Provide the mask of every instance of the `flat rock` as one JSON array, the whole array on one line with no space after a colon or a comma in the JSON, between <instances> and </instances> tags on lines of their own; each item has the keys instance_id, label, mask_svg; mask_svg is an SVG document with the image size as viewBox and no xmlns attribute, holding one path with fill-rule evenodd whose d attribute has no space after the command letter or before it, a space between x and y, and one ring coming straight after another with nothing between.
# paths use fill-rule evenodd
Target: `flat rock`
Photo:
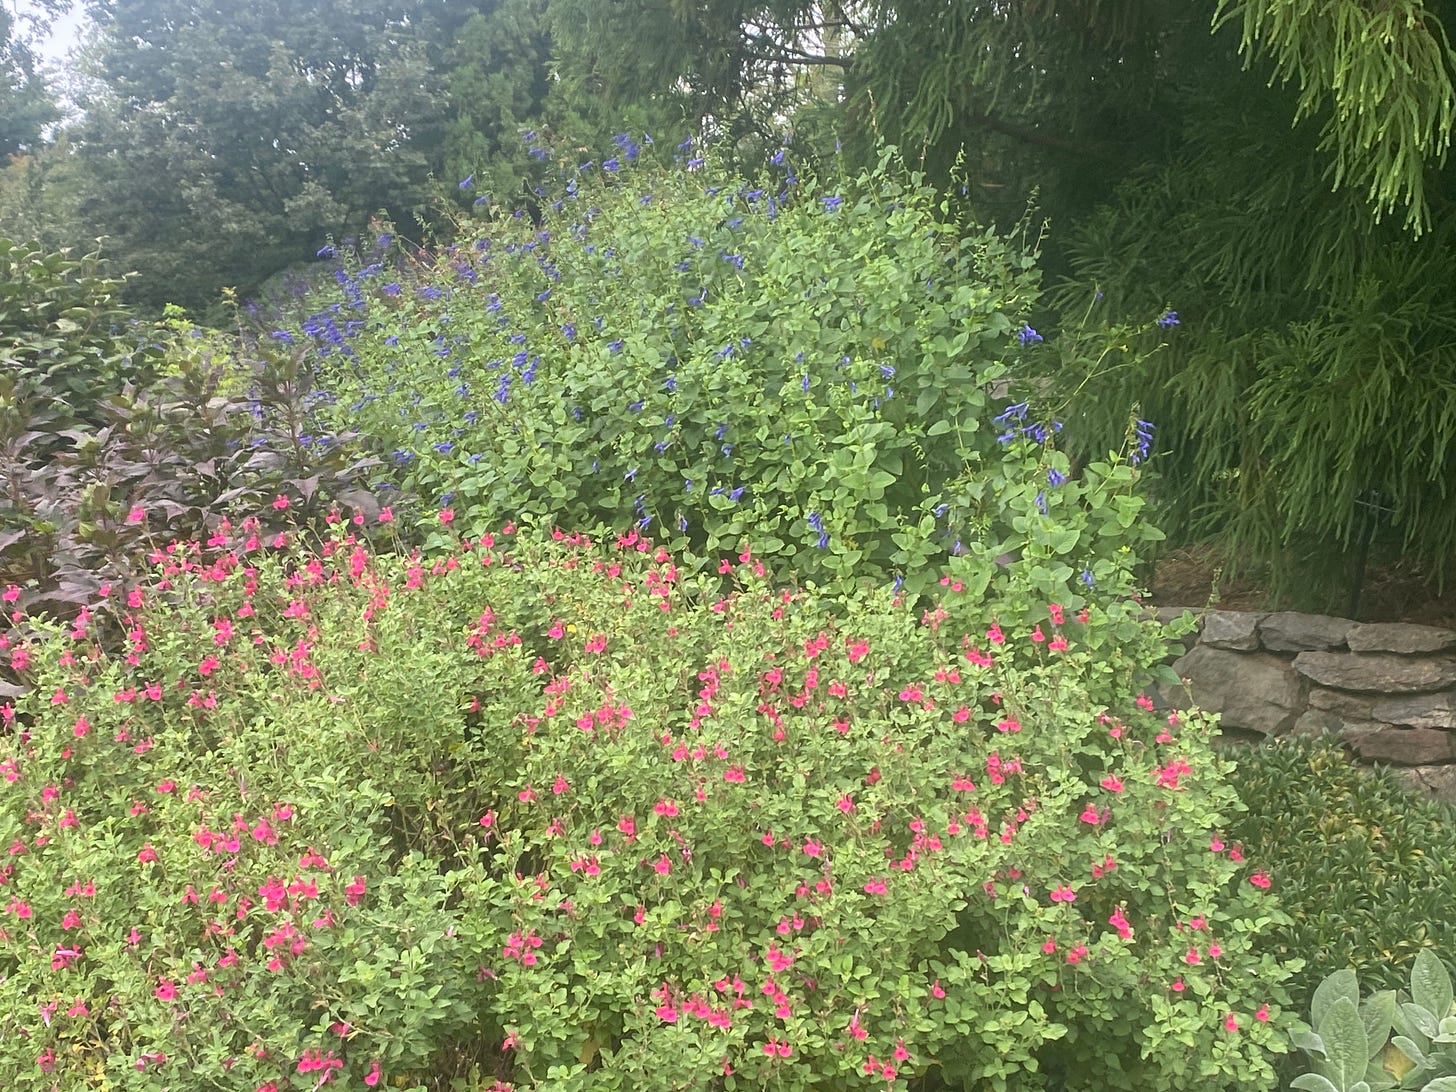
<instances>
[{"instance_id":1,"label":"flat rock","mask_svg":"<svg viewBox=\"0 0 1456 1092\"><path fill-rule=\"evenodd\" d=\"M1344 647L1348 632L1355 624L1352 620L1323 615L1315 615L1292 612L1277 612L1264 617L1257 626L1261 646L1270 651L1325 651Z\"/></svg>"},{"instance_id":2,"label":"flat rock","mask_svg":"<svg viewBox=\"0 0 1456 1092\"><path fill-rule=\"evenodd\" d=\"M1365 718L1351 719L1330 711L1318 709L1308 709L1298 717L1291 729L1293 735L1317 737L1324 736L1339 736L1344 737L1357 733L1366 733L1379 730L1388 726Z\"/></svg>"},{"instance_id":3,"label":"flat rock","mask_svg":"<svg viewBox=\"0 0 1456 1092\"><path fill-rule=\"evenodd\" d=\"M1456 729L1456 694L1441 692L1402 699L1376 702L1371 707L1371 716L1375 719L1386 723L1416 728L1442 729L1447 730Z\"/></svg>"},{"instance_id":4,"label":"flat rock","mask_svg":"<svg viewBox=\"0 0 1456 1092\"><path fill-rule=\"evenodd\" d=\"M1356 652L1377 652L1382 651L1408 654L1438 652L1456 647L1456 631L1430 626L1399 623L1357 623L1347 632L1346 641L1349 650Z\"/></svg>"},{"instance_id":5,"label":"flat rock","mask_svg":"<svg viewBox=\"0 0 1456 1092\"><path fill-rule=\"evenodd\" d=\"M1205 612L1201 643L1216 648L1240 650L1255 650L1259 648L1258 625L1268 614L1260 612L1211 611Z\"/></svg>"},{"instance_id":6,"label":"flat rock","mask_svg":"<svg viewBox=\"0 0 1456 1092\"><path fill-rule=\"evenodd\" d=\"M1311 709L1326 711L1337 715L1344 719L1367 720L1372 719L1372 709L1377 702L1381 701L1383 696L1371 694L1354 694L1317 686L1310 689L1308 696L1308 703Z\"/></svg>"},{"instance_id":7,"label":"flat rock","mask_svg":"<svg viewBox=\"0 0 1456 1092\"><path fill-rule=\"evenodd\" d=\"M1343 690L1372 693L1414 693L1439 690L1456 683L1456 662L1449 658L1418 659L1387 653L1348 653L1305 651L1298 654L1292 662L1293 669L1301 675L1320 685Z\"/></svg>"},{"instance_id":8,"label":"flat rock","mask_svg":"<svg viewBox=\"0 0 1456 1092\"><path fill-rule=\"evenodd\" d=\"M1360 757L1368 761L1384 762L1405 766L1421 766L1456 761L1456 738L1450 733L1434 729L1389 727L1370 732L1347 732L1344 739Z\"/></svg>"},{"instance_id":9,"label":"flat rock","mask_svg":"<svg viewBox=\"0 0 1456 1092\"><path fill-rule=\"evenodd\" d=\"M1286 660L1274 656L1238 652L1199 645L1172 666L1178 675L1188 681L1188 688L1195 704L1204 709L1221 714L1221 723L1225 728L1246 729L1269 735L1281 734L1289 730L1305 707L1307 686Z\"/></svg>"},{"instance_id":10,"label":"flat rock","mask_svg":"<svg viewBox=\"0 0 1456 1092\"><path fill-rule=\"evenodd\" d=\"M1456 805L1456 765L1435 765L1410 767L1392 771L1393 776L1408 789L1421 796L1447 804Z\"/></svg>"}]
</instances>

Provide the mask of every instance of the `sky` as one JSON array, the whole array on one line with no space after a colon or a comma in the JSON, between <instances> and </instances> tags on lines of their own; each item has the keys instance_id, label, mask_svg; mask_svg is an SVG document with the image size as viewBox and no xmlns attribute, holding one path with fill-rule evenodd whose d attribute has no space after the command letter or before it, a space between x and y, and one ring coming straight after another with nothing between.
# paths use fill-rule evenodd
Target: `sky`
<instances>
[{"instance_id":1,"label":"sky","mask_svg":"<svg viewBox=\"0 0 1456 1092\"><path fill-rule=\"evenodd\" d=\"M69 12L51 23L45 36L34 44L38 54L48 68L62 67L68 52L78 44L84 16L79 4L73 4ZM22 14L35 9L25 0L11 0L8 6Z\"/></svg>"}]
</instances>

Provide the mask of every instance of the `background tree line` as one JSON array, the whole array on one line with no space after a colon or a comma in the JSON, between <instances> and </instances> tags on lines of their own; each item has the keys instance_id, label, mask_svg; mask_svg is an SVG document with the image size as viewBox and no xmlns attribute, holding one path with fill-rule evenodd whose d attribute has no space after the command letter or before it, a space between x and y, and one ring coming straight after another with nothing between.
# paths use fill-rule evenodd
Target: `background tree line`
<instances>
[{"instance_id":1,"label":"background tree line","mask_svg":"<svg viewBox=\"0 0 1456 1092\"><path fill-rule=\"evenodd\" d=\"M0 234L86 249L100 236L117 267L137 270L127 298L146 311L172 301L203 312L231 285L246 299L274 274L384 217L419 237L445 233L449 206L511 207L551 168L520 135L531 129L555 134L557 154L593 158L619 128L678 141L688 132L712 135L723 154L762 160L788 137L803 161L858 167L888 142L943 187L968 222L1045 225L1043 342L1026 347L1024 366L1047 374L1054 408L1074 424L1067 441L1091 455L1120 440L1131 405L1159 424L1162 519L1183 537L1220 536L1235 559L1267 567L1276 584L1346 565L1367 539L1442 572L1455 547L1456 264L1451 261L1453 180L1447 157L1456 102L1447 0L1024 0L1013 5L914 0L266 0L245 7L201 0L86 0L91 29L66 91L77 112L59 127L55 91L38 78L33 25L0 8L0 149L11 157L0 181ZM1179 325L1149 322L1171 307Z\"/></svg>"}]
</instances>

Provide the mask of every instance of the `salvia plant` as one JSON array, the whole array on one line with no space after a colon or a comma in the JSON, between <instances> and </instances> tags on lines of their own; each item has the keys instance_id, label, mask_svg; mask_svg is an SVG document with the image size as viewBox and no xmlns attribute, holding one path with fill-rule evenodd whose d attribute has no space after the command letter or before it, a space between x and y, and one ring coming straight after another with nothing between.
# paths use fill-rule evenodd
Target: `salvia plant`
<instances>
[{"instance_id":1,"label":"salvia plant","mask_svg":"<svg viewBox=\"0 0 1456 1092\"><path fill-rule=\"evenodd\" d=\"M64 623L31 611L23 588L6 587L0 648L25 689L0 711L0 1083L12 1088L287 1092L331 1086L427 1089L950 1088L1167 1090L1272 1087L1270 1057L1288 1042L1287 969L1254 945L1277 921L1277 860L1251 862L1225 832L1236 801L1202 715L1160 712L1134 688L1095 698L1142 670L1160 642L1107 644L1096 635L1127 620L1110 598L1070 609L1028 590L990 604L946 571L923 607L883 585L828 594L782 588L750 546L696 575L635 528L598 546L576 535L526 537L513 526L461 535L452 509L434 515L446 547L380 553L367 540L392 529L390 510L346 516L314 547L236 527L207 541L158 542L150 580L98 589L97 601ZM124 626L114 646L96 631L103 602Z\"/></svg>"},{"instance_id":2,"label":"salvia plant","mask_svg":"<svg viewBox=\"0 0 1456 1092\"><path fill-rule=\"evenodd\" d=\"M613 153L579 165L541 193L533 215L503 209L482 194L481 221L464 224L462 241L432 258L342 262L305 319L268 332L275 342L312 345L332 432L359 432L391 471L376 484L402 486L485 527L509 518L578 528L634 526L663 540L694 569L746 541L780 578L793 581L898 580L919 594L949 557L962 559L961 577L977 594L1021 581L1075 610L1093 584L1127 572L1126 555L1156 537L1133 487L1153 433L1139 424L1124 452L1074 468L1057 448L1058 424L1017 377L1017 358L1030 342L1022 318L1038 294L1034 254L1011 238L958 224L930 189L886 150L876 170L822 181L797 174L791 149L781 149L757 181L721 173L689 139L666 168L647 167L651 146L622 135Z\"/></svg>"}]
</instances>

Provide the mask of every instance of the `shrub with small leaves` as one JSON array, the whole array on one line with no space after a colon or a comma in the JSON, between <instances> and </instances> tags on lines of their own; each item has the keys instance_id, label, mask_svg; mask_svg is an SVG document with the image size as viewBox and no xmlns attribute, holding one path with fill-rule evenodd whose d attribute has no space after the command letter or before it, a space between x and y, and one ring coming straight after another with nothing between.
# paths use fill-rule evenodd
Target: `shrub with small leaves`
<instances>
[{"instance_id":1,"label":"shrub with small leaves","mask_svg":"<svg viewBox=\"0 0 1456 1092\"><path fill-rule=\"evenodd\" d=\"M1456 827L1450 807L1417 798L1384 775L1358 768L1338 740L1287 738L1231 754L1238 768L1234 783L1246 809L1233 819L1232 832L1255 857L1270 862L1288 922L1267 935L1270 951L1308 961L1291 985L1295 998L1304 1006L1319 982L1340 969L1350 968L1379 989L1398 988L1419 952L1429 947L1456 952L1456 926L1448 909L1456 903Z\"/></svg>"},{"instance_id":2,"label":"shrub with small leaves","mask_svg":"<svg viewBox=\"0 0 1456 1092\"><path fill-rule=\"evenodd\" d=\"M466 526L517 518L576 528L636 526L666 542L692 567L747 544L785 581L900 580L911 594L921 593L951 556L972 559L977 591L1030 581L1044 596L1076 608L1090 583L1126 573L1125 557L1159 535L1138 515L1137 468L1114 456L1075 471L1056 447L1057 424L1015 391L1019 320L1038 293L1034 257L1007 237L956 223L938 197L887 150L876 170L822 181L802 177L782 154L758 181L724 174L695 157L672 170L584 164L542 197L541 220L501 214L428 262L347 270L335 300L280 337L310 342L336 431L358 429L406 487L458 510Z\"/></svg>"},{"instance_id":3,"label":"shrub with small leaves","mask_svg":"<svg viewBox=\"0 0 1456 1092\"><path fill-rule=\"evenodd\" d=\"M576 536L524 541L510 527L425 554L379 555L362 539L366 527L345 521L316 551L246 533L160 547L155 580L129 590L101 589L125 628L115 652L96 641L89 610L62 624L26 613L22 589L8 588L2 648L26 688L0 714L0 1083L13 1087L155 1091L178 1084L283 1092L335 1085L596 1090L658 1088L905 1089L914 1077L989 1088L1167 1090L1271 1087L1270 1054L1285 1046L1286 970L1256 945L1281 918L1262 869L1225 832L1236 803L1203 716L1161 713L1133 690L1104 705L1091 694L1138 673L1144 645L1101 642L1098 630L1130 624L1130 609L1111 601L1071 611L1056 603L986 603L948 572L924 610L886 588L829 595L780 588L750 549L720 557L717 572L695 575L634 530L599 548Z\"/></svg>"}]
</instances>

